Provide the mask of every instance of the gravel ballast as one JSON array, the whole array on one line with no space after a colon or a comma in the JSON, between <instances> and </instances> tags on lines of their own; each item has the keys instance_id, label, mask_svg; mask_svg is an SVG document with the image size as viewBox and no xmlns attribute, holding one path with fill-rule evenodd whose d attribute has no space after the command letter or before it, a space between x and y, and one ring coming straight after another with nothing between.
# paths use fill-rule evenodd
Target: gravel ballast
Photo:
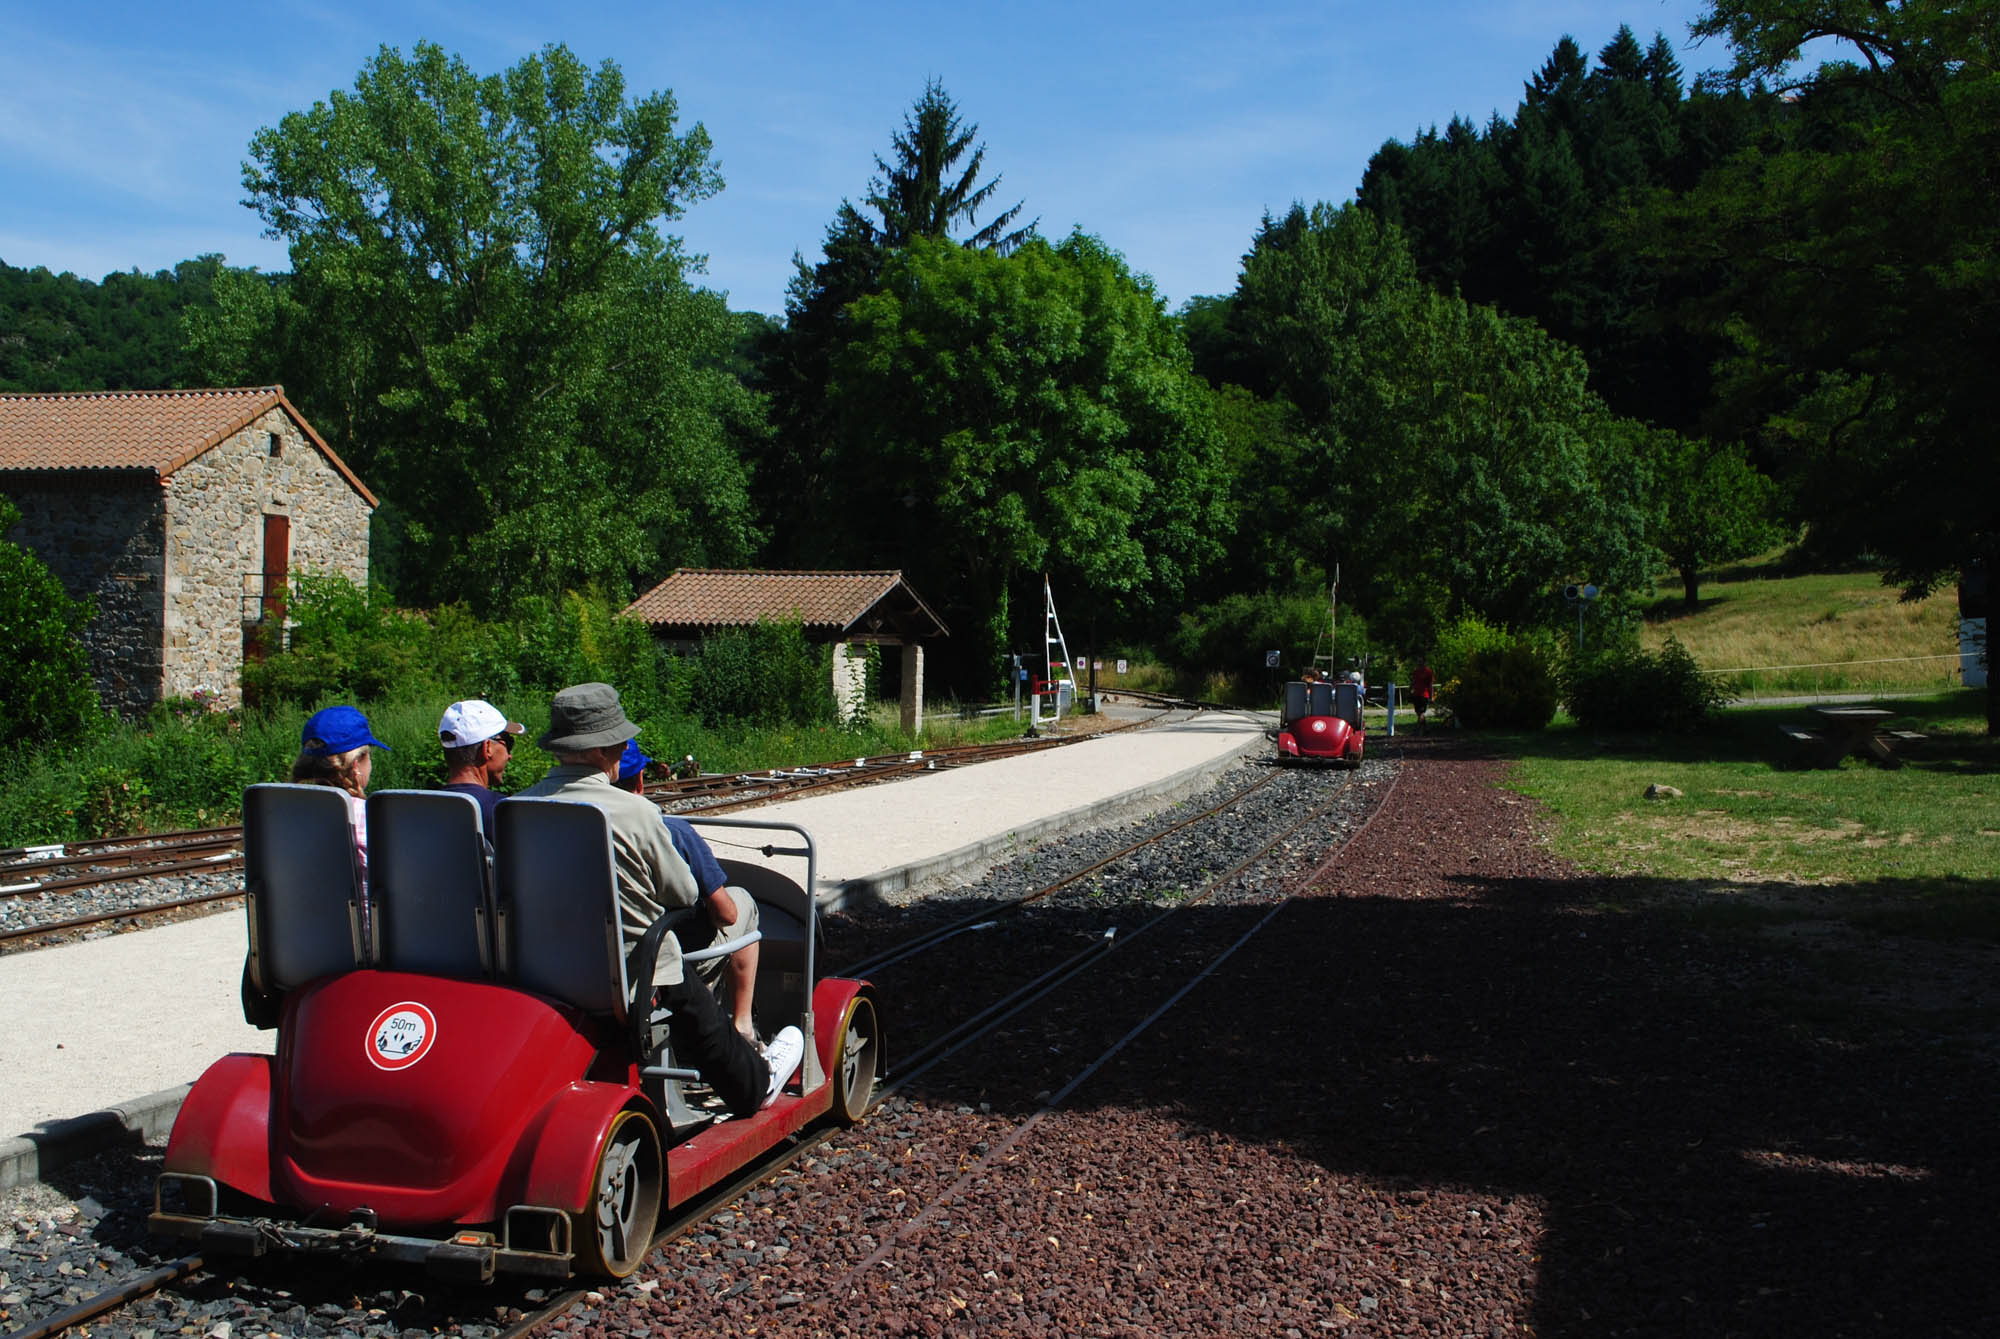
<instances>
[{"instance_id":1,"label":"gravel ballast","mask_svg":"<svg viewBox=\"0 0 2000 1339\"><path fill-rule=\"evenodd\" d=\"M1287 772L1218 822L1195 824L1170 856L1127 861L878 977L891 1070L925 1038L1112 927L1119 946L991 1037L912 1078L866 1120L653 1256L638 1276L542 1327L558 1334L960 1335L1361 1334L1476 1335L1969 1335L1990 1333L1996 1297L1996 1079L1991 1056L1932 1033L1824 1007L1828 978L1797 942L1705 931L1684 916L1625 911L1618 882L1580 873L1545 852L1532 804L1497 787L1503 764L1427 739L1353 772ZM518 1287L452 1294L403 1271L320 1269L289 1274L264 1267L197 1296L199 1314L121 1313L91 1333L392 1334L486 1331L537 1299ZM4 1201L14 1231L0 1259L0 1326L48 1314L62 1262L99 1276L155 1261L129 1231L143 1155L50 1202ZM919 904L838 918L828 926L828 962L851 961L886 947L919 920L960 915L1122 846L1167 816L1043 846L970 888L935 890ZM1172 911L1249 851L1311 814L1313 822L1198 905ZM1265 773L1243 766L1206 803Z\"/></svg>"}]
</instances>

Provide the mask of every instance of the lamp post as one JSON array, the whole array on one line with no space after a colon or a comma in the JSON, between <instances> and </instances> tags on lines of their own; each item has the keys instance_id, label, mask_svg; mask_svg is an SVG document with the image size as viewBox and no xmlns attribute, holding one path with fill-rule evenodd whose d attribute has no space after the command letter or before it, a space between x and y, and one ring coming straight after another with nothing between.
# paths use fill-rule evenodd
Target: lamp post
<instances>
[{"instance_id":1,"label":"lamp post","mask_svg":"<svg viewBox=\"0 0 2000 1339\"><path fill-rule=\"evenodd\" d=\"M1577 609L1578 633L1577 652L1580 657L1583 648L1584 614L1586 607L1599 596L1599 590L1594 584L1568 584L1564 589L1564 598Z\"/></svg>"}]
</instances>

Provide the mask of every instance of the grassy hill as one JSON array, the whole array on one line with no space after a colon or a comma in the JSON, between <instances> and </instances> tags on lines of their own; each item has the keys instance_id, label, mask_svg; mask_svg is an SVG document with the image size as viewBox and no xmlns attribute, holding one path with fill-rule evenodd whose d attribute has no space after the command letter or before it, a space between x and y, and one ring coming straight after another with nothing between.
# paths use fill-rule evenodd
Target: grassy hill
<instances>
[{"instance_id":1,"label":"grassy hill","mask_svg":"<svg viewBox=\"0 0 2000 1339\"><path fill-rule=\"evenodd\" d=\"M1706 670L1740 671L1731 678L1741 696L1851 692L1936 692L1958 686L1956 591L1949 588L1920 601L1906 602L1873 571L1783 575L1772 560L1735 566L1703 584L1699 609L1688 612L1677 591L1646 608L1642 644L1656 650L1670 634L1677 638Z\"/></svg>"}]
</instances>

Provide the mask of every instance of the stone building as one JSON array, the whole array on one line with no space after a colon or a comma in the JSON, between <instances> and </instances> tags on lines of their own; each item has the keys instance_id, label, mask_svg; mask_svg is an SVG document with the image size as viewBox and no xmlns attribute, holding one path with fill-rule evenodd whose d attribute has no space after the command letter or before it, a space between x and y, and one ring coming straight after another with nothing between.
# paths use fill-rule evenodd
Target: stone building
<instances>
[{"instance_id":1,"label":"stone building","mask_svg":"<svg viewBox=\"0 0 2000 1339\"><path fill-rule=\"evenodd\" d=\"M680 649L691 649L712 630L727 627L752 627L762 620L798 620L808 640L832 643L832 690L838 712L845 718L860 705L865 686L865 649L869 644L900 647L899 697L903 730L920 733L923 703L923 639L948 635L946 627L896 571L798 571L682 569L632 602L623 613L647 622L657 637Z\"/></svg>"},{"instance_id":2,"label":"stone building","mask_svg":"<svg viewBox=\"0 0 2000 1339\"><path fill-rule=\"evenodd\" d=\"M231 704L240 700L240 670L262 623L283 615L273 594L293 568L340 573L365 585L369 561L369 519L377 500L276 386L257 388L68 394L0 394L0 491L20 509L21 521L7 537L36 553L74 596L94 596L98 613L85 635L94 680L106 707L133 713L162 698L212 694Z\"/></svg>"}]
</instances>

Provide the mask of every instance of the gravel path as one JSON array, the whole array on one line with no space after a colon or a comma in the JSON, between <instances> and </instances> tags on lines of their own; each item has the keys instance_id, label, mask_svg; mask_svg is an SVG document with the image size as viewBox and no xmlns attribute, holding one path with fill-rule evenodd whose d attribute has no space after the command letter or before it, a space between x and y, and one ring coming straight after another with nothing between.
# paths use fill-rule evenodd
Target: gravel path
<instances>
[{"instance_id":1,"label":"gravel path","mask_svg":"<svg viewBox=\"0 0 2000 1339\"><path fill-rule=\"evenodd\" d=\"M1205 827L1170 859L1114 870L881 977L891 1067L924 1036L1116 923L1120 946L1057 996L1009 1021L1002 1034L919 1075L866 1121L654 1257L640 1275L543 1328L547 1334L972 1335L1987 1335L2000 1312L1996 1074L1990 1053L1866 1012L1799 942L1704 932L1682 914L1621 911L1619 882L1582 875L1545 853L1530 803L1496 787L1502 764L1428 739L1355 773L1287 773L1221 826ZM450 1295L400 1271L262 1272L199 1301L211 1311L95 1327L93 1334L370 1334L488 1329L534 1296L514 1290ZM147 1252L128 1238L129 1160L61 1186L106 1213L94 1228L71 1202L6 1202L0 1325L46 1313L47 1277L63 1262L101 1277ZM1132 839L1125 828L1051 844L972 886L829 925L829 961L853 960L923 916L955 914ZM1315 824L1205 902L1154 922L1236 856L1311 813Z\"/></svg>"}]
</instances>

